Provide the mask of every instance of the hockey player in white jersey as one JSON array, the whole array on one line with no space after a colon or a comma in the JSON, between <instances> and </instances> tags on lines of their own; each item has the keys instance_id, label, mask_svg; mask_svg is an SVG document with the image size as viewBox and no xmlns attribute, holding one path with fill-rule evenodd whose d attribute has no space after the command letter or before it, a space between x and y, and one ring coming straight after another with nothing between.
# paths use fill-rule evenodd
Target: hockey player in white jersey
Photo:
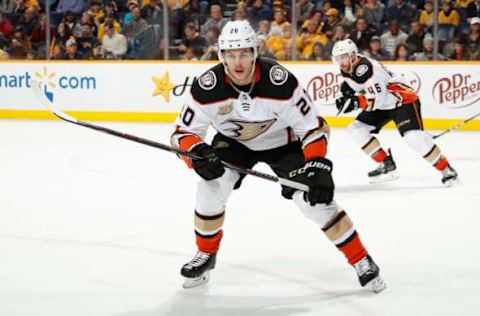
<instances>
[{"instance_id":1,"label":"hockey player in white jersey","mask_svg":"<svg viewBox=\"0 0 480 316\"><path fill-rule=\"evenodd\" d=\"M413 150L419 153L427 161L440 171L442 176L441 180L444 185L451 186L457 180L457 172L450 165L447 159L442 153L429 134L424 132L419 99L410 87L402 81L403 77L392 74L385 66L358 53L358 49L353 41L349 39L335 43L332 52L332 60L340 67L344 80L341 87L342 96L335 101L339 113L347 113L359 109L363 110L348 128L348 132L354 141L362 150L379 164L378 168L368 173L371 183L392 180L398 178L396 166L390 151L388 155L373 134L377 133L389 122L393 120L402 136Z\"/></svg>"},{"instance_id":2,"label":"hockey player in white jersey","mask_svg":"<svg viewBox=\"0 0 480 316\"><path fill-rule=\"evenodd\" d=\"M363 245L350 218L333 198L334 186L332 175L332 162L326 158L329 129L325 121L318 116L309 98L293 75L274 61L257 58L256 34L247 21L231 21L226 24L219 37L220 63L201 75L191 88L191 95L174 125L172 145L205 158L201 159L182 158L202 178L198 185L194 216L196 243L198 250L193 259L182 267L181 273L186 279L184 287L193 287L208 281L210 272L214 267L223 233L223 226L227 201L232 191L240 187L243 175L234 170L223 168L221 160L251 169L258 162L266 162L278 176L305 183L310 187L308 193L284 187L281 194L288 199L292 199L304 214L320 226L330 241L344 254L348 261L356 270L360 283L375 292L381 292L386 286L379 274L379 269ZM211 145L204 142L207 130L211 124L217 131Z\"/></svg>"}]
</instances>

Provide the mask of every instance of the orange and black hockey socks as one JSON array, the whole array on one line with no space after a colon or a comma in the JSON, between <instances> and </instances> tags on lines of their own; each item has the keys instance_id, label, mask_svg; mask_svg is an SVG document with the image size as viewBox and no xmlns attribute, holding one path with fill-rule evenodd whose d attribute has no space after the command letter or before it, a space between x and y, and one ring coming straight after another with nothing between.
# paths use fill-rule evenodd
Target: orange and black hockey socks
<instances>
[{"instance_id":1,"label":"orange and black hockey socks","mask_svg":"<svg viewBox=\"0 0 480 316\"><path fill-rule=\"evenodd\" d=\"M218 251L223 234L222 227L224 222L224 218L225 212L213 215L207 215L201 214L195 211L195 215L194 222L195 226L196 242L198 249L203 252L212 254L218 252Z\"/></svg>"},{"instance_id":2,"label":"orange and black hockey socks","mask_svg":"<svg viewBox=\"0 0 480 316\"><path fill-rule=\"evenodd\" d=\"M380 144L377 138L372 136L370 140L362 147L362 150L374 160L379 163L383 161L387 156L387 154L383 149Z\"/></svg>"},{"instance_id":3,"label":"orange and black hockey socks","mask_svg":"<svg viewBox=\"0 0 480 316\"><path fill-rule=\"evenodd\" d=\"M351 220L345 211L341 211L335 216L333 220L322 229L326 235L332 242L345 256L350 264L352 265L356 263L368 254L359 237Z\"/></svg>"},{"instance_id":4,"label":"orange and black hockey socks","mask_svg":"<svg viewBox=\"0 0 480 316\"><path fill-rule=\"evenodd\" d=\"M446 168L448 167L449 163L445 156L442 154L438 146L434 145L430 151L425 155L424 154L423 158L434 166L437 170L442 171Z\"/></svg>"}]
</instances>

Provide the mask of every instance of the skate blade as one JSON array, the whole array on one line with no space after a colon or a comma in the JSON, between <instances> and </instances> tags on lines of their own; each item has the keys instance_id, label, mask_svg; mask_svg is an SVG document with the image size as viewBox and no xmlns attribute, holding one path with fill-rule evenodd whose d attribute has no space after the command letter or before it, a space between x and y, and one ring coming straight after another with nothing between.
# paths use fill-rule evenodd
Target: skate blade
<instances>
[{"instance_id":1,"label":"skate blade","mask_svg":"<svg viewBox=\"0 0 480 316\"><path fill-rule=\"evenodd\" d=\"M455 179L451 179L444 182L443 185L446 187L451 187L455 185L457 181L456 177Z\"/></svg>"},{"instance_id":2,"label":"skate blade","mask_svg":"<svg viewBox=\"0 0 480 316\"><path fill-rule=\"evenodd\" d=\"M182 286L186 289L195 287L199 286L208 282L210 278L210 271L206 271L202 276L195 278L185 278L185 280Z\"/></svg>"},{"instance_id":3,"label":"skate blade","mask_svg":"<svg viewBox=\"0 0 480 316\"><path fill-rule=\"evenodd\" d=\"M373 292L377 294L381 292L387 288L387 286L386 284L380 276L377 276L377 277L373 279L368 283L364 286Z\"/></svg>"},{"instance_id":4,"label":"skate blade","mask_svg":"<svg viewBox=\"0 0 480 316\"><path fill-rule=\"evenodd\" d=\"M371 177L369 181L370 181L371 184L381 183L395 180L399 178L399 176L397 172L395 171L393 171L386 174L383 174L375 177Z\"/></svg>"}]
</instances>

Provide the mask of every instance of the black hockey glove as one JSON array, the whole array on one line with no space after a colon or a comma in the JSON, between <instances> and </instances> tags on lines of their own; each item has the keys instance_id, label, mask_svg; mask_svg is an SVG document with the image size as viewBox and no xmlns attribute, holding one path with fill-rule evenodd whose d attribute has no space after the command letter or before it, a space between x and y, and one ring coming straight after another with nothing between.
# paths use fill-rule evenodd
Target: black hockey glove
<instances>
[{"instance_id":1,"label":"black hockey glove","mask_svg":"<svg viewBox=\"0 0 480 316\"><path fill-rule=\"evenodd\" d=\"M333 200L334 190L334 184L333 179L331 174L332 170L332 162L325 158L316 158L308 161L305 165L305 170L306 180L309 187L309 192L305 194L305 198L310 204L312 206L318 203L324 203L329 204Z\"/></svg>"},{"instance_id":2,"label":"black hockey glove","mask_svg":"<svg viewBox=\"0 0 480 316\"><path fill-rule=\"evenodd\" d=\"M360 104L360 101L358 97L354 95L346 97L346 96L339 97L341 98L336 99L336 106L338 111L337 114L338 115L341 113L348 113L350 112L358 109Z\"/></svg>"},{"instance_id":3,"label":"black hockey glove","mask_svg":"<svg viewBox=\"0 0 480 316\"><path fill-rule=\"evenodd\" d=\"M202 143L195 146L191 151L191 153L203 158L199 159L191 158L193 168L199 176L208 181L221 177L225 171L220 159L216 154L214 149L209 145L205 143Z\"/></svg>"},{"instance_id":4,"label":"black hockey glove","mask_svg":"<svg viewBox=\"0 0 480 316\"><path fill-rule=\"evenodd\" d=\"M341 87L340 91L342 95L342 96L346 97L350 97L355 95L355 92L344 80L341 85Z\"/></svg>"}]
</instances>

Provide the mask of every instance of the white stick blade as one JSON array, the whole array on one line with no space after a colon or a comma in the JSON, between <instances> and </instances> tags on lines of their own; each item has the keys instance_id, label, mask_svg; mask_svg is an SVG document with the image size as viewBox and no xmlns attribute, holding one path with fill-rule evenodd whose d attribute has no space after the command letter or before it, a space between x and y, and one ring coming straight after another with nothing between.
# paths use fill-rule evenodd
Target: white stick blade
<instances>
[{"instance_id":1,"label":"white stick blade","mask_svg":"<svg viewBox=\"0 0 480 316\"><path fill-rule=\"evenodd\" d=\"M53 92L48 91L48 86L43 83L32 79L31 84L31 88L39 102L51 112L57 116L65 120L70 121L77 122L76 119L63 112L54 105L54 96Z\"/></svg>"}]
</instances>

